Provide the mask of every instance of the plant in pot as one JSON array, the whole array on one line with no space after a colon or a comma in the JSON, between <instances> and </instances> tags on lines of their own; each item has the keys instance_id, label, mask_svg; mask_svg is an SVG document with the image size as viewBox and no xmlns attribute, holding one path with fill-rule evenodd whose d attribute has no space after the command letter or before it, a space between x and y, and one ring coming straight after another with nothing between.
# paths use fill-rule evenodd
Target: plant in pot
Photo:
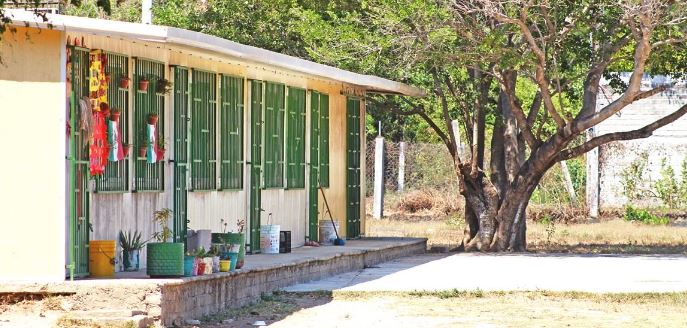
<instances>
[{"instance_id":1,"label":"plant in pot","mask_svg":"<svg viewBox=\"0 0 687 328\"><path fill-rule=\"evenodd\" d=\"M147 243L147 274L152 277L176 277L184 275L184 243L168 242L172 237L172 231L169 227L169 221L172 216L172 211L168 208L164 208L154 212L153 219L154 223L160 227L160 231L156 231L152 237L157 241Z\"/></svg>"},{"instance_id":2,"label":"plant in pot","mask_svg":"<svg viewBox=\"0 0 687 328\"><path fill-rule=\"evenodd\" d=\"M215 245L213 245L208 255L212 256L212 272L215 273L220 271L220 264L219 247Z\"/></svg>"},{"instance_id":3,"label":"plant in pot","mask_svg":"<svg viewBox=\"0 0 687 328\"><path fill-rule=\"evenodd\" d=\"M147 241L141 241L141 233L138 231L130 232L132 231L123 232L125 231L119 231L119 244L122 249L123 269L125 271L138 271L140 262L140 251L145 245Z\"/></svg>"},{"instance_id":4,"label":"plant in pot","mask_svg":"<svg viewBox=\"0 0 687 328\"><path fill-rule=\"evenodd\" d=\"M239 269L244 265L245 249L245 219L237 219L236 224L237 232L228 231L228 220L221 219L220 223L222 227L222 233L212 233L212 242L215 243L229 245L237 249L236 251L237 255L237 259L233 261L232 265L235 269ZM226 248L222 248L220 252L228 252Z\"/></svg>"},{"instance_id":5,"label":"plant in pot","mask_svg":"<svg viewBox=\"0 0 687 328\"><path fill-rule=\"evenodd\" d=\"M160 116L156 113L149 113L147 117L147 123L152 125L156 125L158 121L159 117Z\"/></svg>"},{"instance_id":6,"label":"plant in pot","mask_svg":"<svg viewBox=\"0 0 687 328\"><path fill-rule=\"evenodd\" d=\"M197 269L198 263L195 252L191 251L187 251L184 257L184 276L193 276L197 275Z\"/></svg>"},{"instance_id":7,"label":"plant in pot","mask_svg":"<svg viewBox=\"0 0 687 328\"><path fill-rule=\"evenodd\" d=\"M200 247L200 248L196 250L195 255L197 265L196 266L196 271L195 275L201 275L205 274L206 264L206 262L202 260L205 258L207 253L206 252L204 248L205 247Z\"/></svg>"},{"instance_id":8,"label":"plant in pot","mask_svg":"<svg viewBox=\"0 0 687 328\"><path fill-rule=\"evenodd\" d=\"M131 149L131 144L127 143L122 143L122 147L123 155L125 158L129 155L130 147Z\"/></svg>"},{"instance_id":9,"label":"plant in pot","mask_svg":"<svg viewBox=\"0 0 687 328\"><path fill-rule=\"evenodd\" d=\"M119 88L126 89L128 89L130 84L130 78L126 77L127 76L122 76L119 81Z\"/></svg>"},{"instance_id":10,"label":"plant in pot","mask_svg":"<svg viewBox=\"0 0 687 328\"><path fill-rule=\"evenodd\" d=\"M169 80L162 78L157 81L156 86L156 92L162 94L167 94L171 92L172 90L173 84Z\"/></svg>"},{"instance_id":11,"label":"plant in pot","mask_svg":"<svg viewBox=\"0 0 687 328\"><path fill-rule=\"evenodd\" d=\"M147 78L143 77L139 79L138 84L138 90L142 92L147 92L149 85L149 81Z\"/></svg>"},{"instance_id":12,"label":"plant in pot","mask_svg":"<svg viewBox=\"0 0 687 328\"><path fill-rule=\"evenodd\" d=\"M121 115L121 110L118 108L112 107L110 110L110 115L109 119L114 122L119 122Z\"/></svg>"},{"instance_id":13,"label":"plant in pot","mask_svg":"<svg viewBox=\"0 0 687 328\"><path fill-rule=\"evenodd\" d=\"M145 139L143 139L140 144L138 150L138 157L140 158L144 158L146 157L147 149L150 143Z\"/></svg>"},{"instance_id":14,"label":"plant in pot","mask_svg":"<svg viewBox=\"0 0 687 328\"><path fill-rule=\"evenodd\" d=\"M164 138L159 138L157 141L157 154L156 154L158 159L161 160L163 159L166 152L166 142Z\"/></svg>"}]
</instances>

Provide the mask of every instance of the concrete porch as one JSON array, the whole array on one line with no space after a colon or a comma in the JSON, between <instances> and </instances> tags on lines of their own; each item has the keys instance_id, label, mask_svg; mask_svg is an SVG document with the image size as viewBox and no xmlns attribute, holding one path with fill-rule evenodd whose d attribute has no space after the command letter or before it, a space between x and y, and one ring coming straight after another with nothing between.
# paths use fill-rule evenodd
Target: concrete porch
<instances>
[{"instance_id":1,"label":"concrete porch","mask_svg":"<svg viewBox=\"0 0 687 328\"><path fill-rule=\"evenodd\" d=\"M165 279L148 279L144 272L120 273L112 279L84 279L54 283L4 283L0 285L0 294L66 295L68 305L62 307L66 315L73 314L86 318L92 313L98 313L96 320L108 311L142 326L152 321L158 322L166 326L183 324L186 319L195 319L230 308L240 307L258 299L262 293L269 292L291 285L323 278L337 274L361 269L387 261L410 255L424 253L426 249L426 239L408 238L364 238L349 241L343 246L304 247L293 249L292 253L273 255L247 255L245 267L232 273L217 273L210 275Z\"/></svg>"}]
</instances>

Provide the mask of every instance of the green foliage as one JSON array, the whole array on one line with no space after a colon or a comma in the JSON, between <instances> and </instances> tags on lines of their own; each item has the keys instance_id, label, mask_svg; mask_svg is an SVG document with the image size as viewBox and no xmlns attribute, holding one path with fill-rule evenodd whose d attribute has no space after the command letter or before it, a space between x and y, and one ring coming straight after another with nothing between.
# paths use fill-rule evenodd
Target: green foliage
<instances>
[{"instance_id":1,"label":"green foliage","mask_svg":"<svg viewBox=\"0 0 687 328\"><path fill-rule=\"evenodd\" d=\"M154 212L153 219L154 223L160 226L161 231L154 232L153 237L158 242L167 242L171 238L173 233L169 226L169 220L173 213L171 209L167 208L163 208Z\"/></svg>"},{"instance_id":2,"label":"green foliage","mask_svg":"<svg viewBox=\"0 0 687 328\"><path fill-rule=\"evenodd\" d=\"M544 176L540 181L531 198L531 203L540 204L557 204L570 203L571 201L566 189L562 170L560 165L554 165ZM577 201L581 201L584 194L586 183L586 172L585 159L581 157L566 161L574 189L576 191Z\"/></svg>"},{"instance_id":3,"label":"green foliage","mask_svg":"<svg viewBox=\"0 0 687 328\"><path fill-rule=\"evenodd\" d=\"M142 241L141 233L137 230L132 233L130 230L125 233L122 231L119 232L119 243L121 248L126 251L139 250L143 248L147 241Z\"/></svg>"},{"instance_id":4,"label":"green foliage","mask_svg":"<svg viewBox=\"0 0 687 328\"><path fill-rule=\"evenodd\" d=\"M661 177L652 185L656 191L657 197L666 205L670 208L679 208L687 205L687 193L684 191L687 190L687 186L685 182L687 178L686 172L687 162L687 156L682 163L682 179L680 180L676 178L675 172L671 165L668 163L666 158L662 158L661 163L661 172L660 170Z\"/></svg>"},{"instance_id":5,"label":"green foliage","mask_svg":"<svg viewBox=\"0 0 687 328\"><path fill-rule=\"evenodd\" d=\"M639 200L647 196L647 190L645 185L646 167L648 160L648 153L644 152L631 162L629 166L620 173L621 183L623 186L623 194L627 197L629 201Z\"/></svg>"},{"instance_id":6,"label":"green foliage","mask_svg":"<svg viewBox=\"0 0 687 328\"><path fill-rule=\"evenodd\" d=\"M669 219L666 217L662 217L651 214L650 212L644 209L636 209L631 206L626 206L625 210L624 219L631 222L637 222L654 225L665 225L669 224Z\"/></svg>"}]
</instances>

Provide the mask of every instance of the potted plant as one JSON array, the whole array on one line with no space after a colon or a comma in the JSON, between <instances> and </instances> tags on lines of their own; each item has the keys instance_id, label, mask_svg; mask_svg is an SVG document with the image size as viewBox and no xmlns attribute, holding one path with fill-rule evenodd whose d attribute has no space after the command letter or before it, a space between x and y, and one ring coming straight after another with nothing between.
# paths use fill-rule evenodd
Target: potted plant
<instances>
[{"instance_id":1,"label":"potted plant","mask_svg":"<svg viewBox=\"0 0 687 328\"><path fill-rule=\"evenodd\" d=\"M157 156L158 160L162 160L164 157L166 150L166 143L164 139L165 138L159 138L157 141Z\"/></svg>"},{"instance_id":2,"label":"potted plant","mask_svg":"<svg viewBox=\"0 0 687 328\"><path fill-rule=\"evenodd\" d=\"M118 108L112 107L110 110L110 120L114 122L119 122L121 115L121 110Z\"/></svg>"},{"instance_id":3,"label":"potted plant","mask_svg":"<svg viewBox=\"0 0 687 328\"><path fill-rule=\"evenodd\" d=\"M141 240L141 233L137 231L132 232L128 230L125 234L124 231L120 231L119 236L119 244L122 249L123 269L125 271L139 271L140 255L140 250L145 246L146 242Z\"/></svg>"},{"instance_id":4,"label":"potted plant","mask_svg":"<svg viewBox=\"0 0 687 328\"><path fill-rule=\"evenodd\" d=\"M187 251L184 257L184 276L194 276L197 274L197 270L198 262L195 253L191 251Z\"/></svg>"},{"instance_id":5,"label":"potted plant","mask_svg":"<svg viewBox=\"0 0 687 328\"><path fill-rule=\"evenodd\" d=\"M197 267L195 276L196 275L201 275L205 274L206 264L206 262L202 260L206 257L206 252L204 248L202 247L195 252L196 264L197 262L196 269Z\"/></svg>"},{"instance_id":6,"label":"potted plant","mask_svg":"<svg viewBox=\"0 0 687 328\"><path fill-rule=\"evenodd\" d=\"M138 157L142 158L146 157L147 149L149 145L149 143L147 140L143 140L138 150Z\"/></svg>"},{"instance_id":7,"label":"potted plant","mask_svg":"<svg viewBox=\"0 0 687 328\"><path fill-rule=\"evenodd\" d=\"M157 242L151 242L147 244L147 274L152 277L175 277L184 275L184 243L169 242L172 236L172 231L168 226L170 218L172 217L172 211L168 208L164 208L154 212L153 219L154 223L160 227L160 231L154 232L153 237Z\"/></svg>"},{"instance_id":8,"label":"potted plant","mask_svg":"<svg viewBox=\"0 0 687 328\"><path fill-rule=\"evenodd\" d=\"M215 273L220 271L220 263L219 248L216 246L212 246L210 252L207 254L212 257L212 273Z\"/></svg>"},{"instance_id":9,"label":"potted plant","mask_svg":"<svg viewBox=\"0 0 687 328\"><path fill-rule=\"evenodd\" d=\"M125 158L128 156L131 146L131 144L127 143L122 143L122 147L123 155Z\"/></svg>"},{"instance_id":10,"label":"potted plant","mask_svg":"<svg viewBox=\"0 0 687 328\"><path fill-rule=\"evenodd\" d=\"M138 81L138 90L142 92L147 92L149 84L149 80L147 78L143 77Z\"/></svg>"},{"instance_id":11,"label":"potted plant","mask_svg":"<svg viewBox=\"0 0 687 328\"><path fill-rule=\"evenodd\" d=\"M159 117L160 116L156 113L150 113L147 118L147 123L152 125L156 125L158 121Z\"/></svg>"},{"instance_id":12,"label":"potted plant","mask_svg":"<svg viewBox=\"0 0 687 328\"><path fill-rule=\"evenodd\" d=\"M237 232L231 232L227 233L228 243L235 245L239 245L239 247L236 261L233 265L237 269L242 268L244 264L245 252L245 223L246 223L245 219L238 218L236 224L237 228Z\"/></svg>"},{"instance_id":13,"label":"potted plant","mask_svg":"<svg viewBox=\"0 0 687 328\"><path fill-rule=\"evenodd\" d=\"M130 78L129 78L126 76L122 76L119 81L119 88L126 89L128 89L130 84Z\"/></svg>"},{"instance_id":14,"label":"potted plant","mask_svg":"<svg viewBox=\"0 0 687 328\"><path fill-rule=\"evenodd\" d=\"M156 88L156 92L162 94L167 94L171 92L173 84L169 80L162 78L157 81Z\"/></svg>"},{"instance_id":15,"label":"potted plant","mask_svg":"<svg viewBox=\"0 0 687 328\"><path fill-rule=\"evenodd\" d=\"M109 86L111 81L111 76L112 76L110 72L106 72L105 75L105 80L107 85Z\"/></svg>"}]
</instances>

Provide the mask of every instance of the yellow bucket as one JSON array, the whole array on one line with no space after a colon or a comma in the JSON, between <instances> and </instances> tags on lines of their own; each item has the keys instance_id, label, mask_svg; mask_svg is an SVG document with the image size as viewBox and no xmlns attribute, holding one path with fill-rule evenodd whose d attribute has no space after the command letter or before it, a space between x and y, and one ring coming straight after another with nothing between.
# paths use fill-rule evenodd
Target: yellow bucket
<instances>
[{"instance_id":1,"label":"yellow bucket","mask_svg":"<svg viewBox=\"0 0 687 328\"><path fill-rule=\"evenodd\" d=\"M116 250L116 244L115 240L91 240L89 243L89 271L91 277L110 277L114 275Z\"/></svg>"},{"instance_id":2,"label":"yellow bucket","mask_svg":"<svg viewBox=\"0 0 687 328\"><path fill-rule=\"evenodd\" d=\"M231 264L231 260L220 260L220 272L229 272L230 270Z\"/></svg>"}]
</instances>

